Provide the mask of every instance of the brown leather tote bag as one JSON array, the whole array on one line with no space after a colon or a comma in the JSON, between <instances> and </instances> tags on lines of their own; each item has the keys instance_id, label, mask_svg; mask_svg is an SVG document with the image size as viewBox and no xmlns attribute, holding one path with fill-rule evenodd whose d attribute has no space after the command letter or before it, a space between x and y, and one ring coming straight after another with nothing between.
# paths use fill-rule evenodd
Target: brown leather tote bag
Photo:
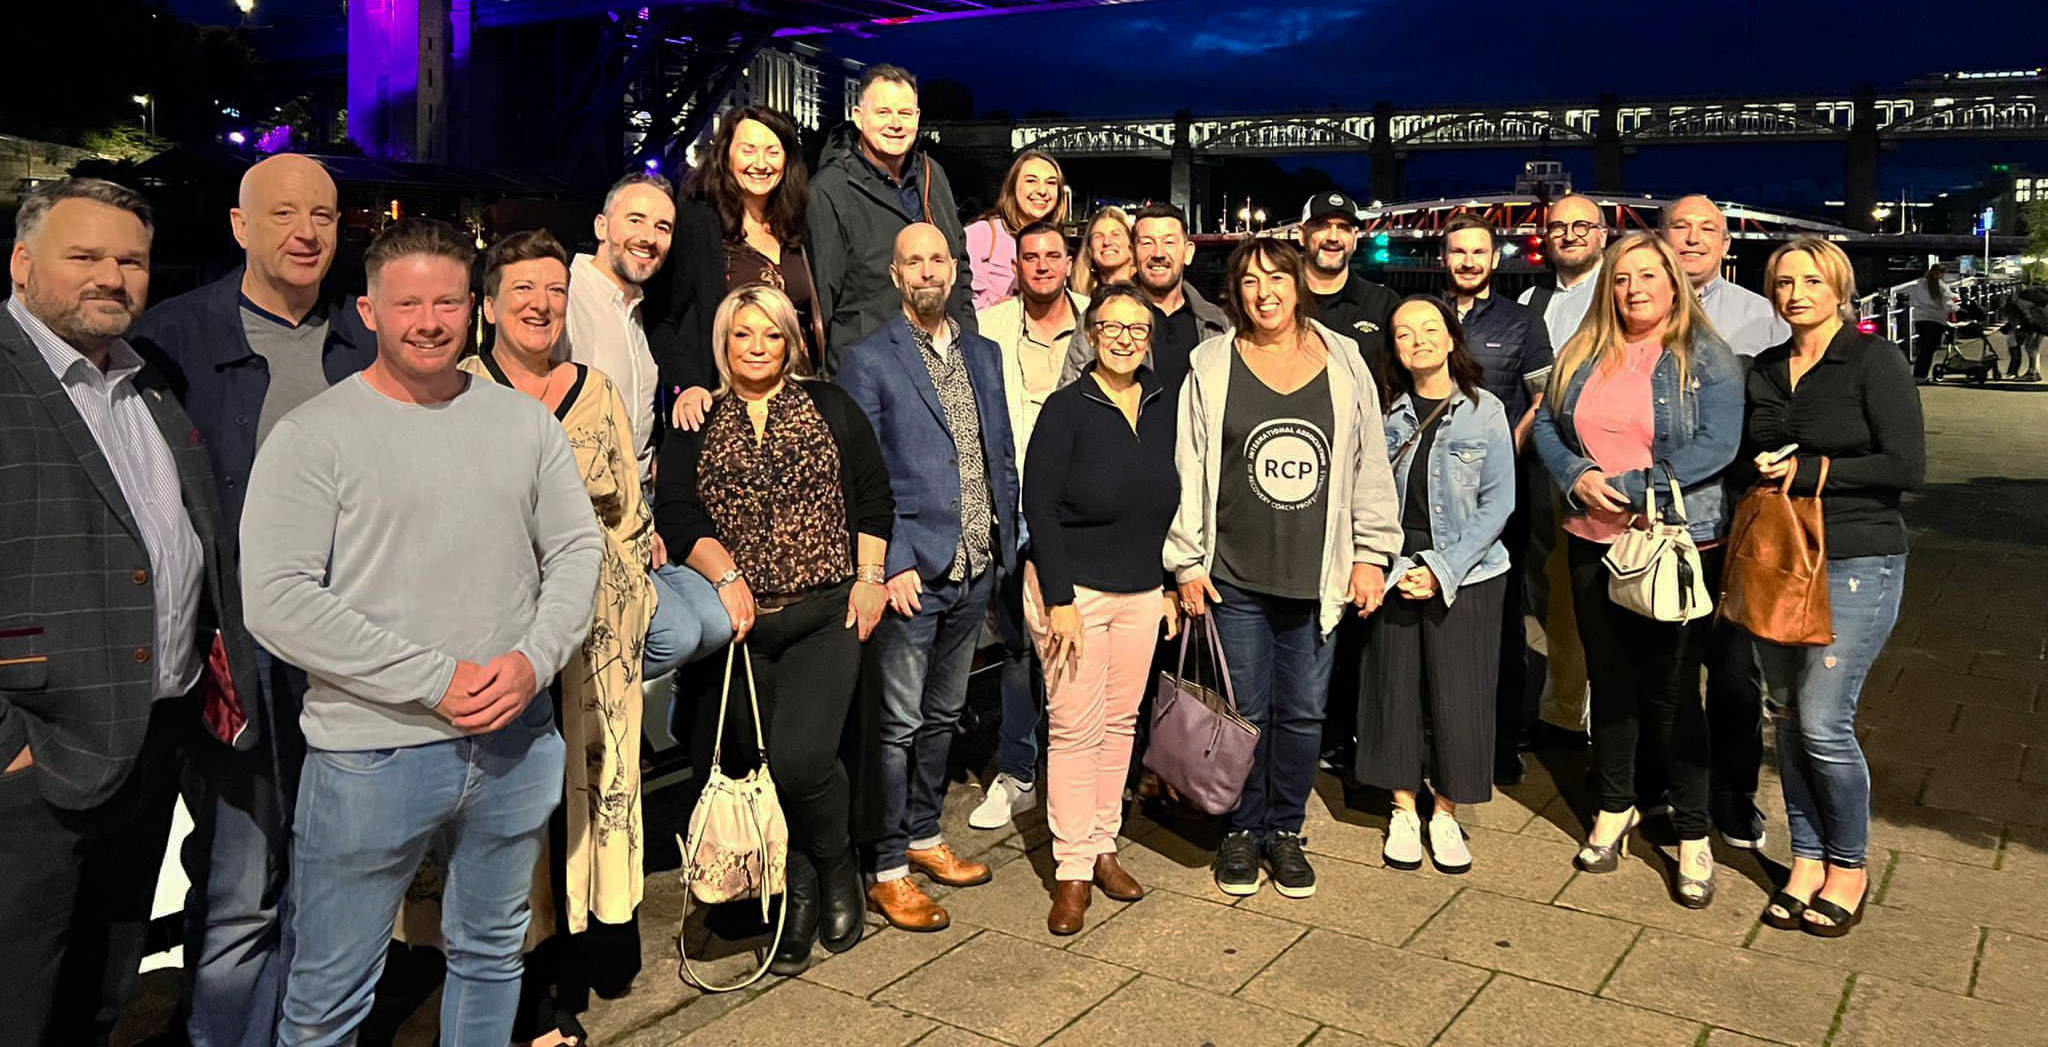
<instances>
[{"instance_id":1,"label":"brown leather tote bag","mask_svg":"<svg viewBox=\"0 0 2048 1047\"><path fill-rule=\"evenodd\" d=\"M1823 457L1813 496L1791 496L1790 489L1797 472L1796 460L1779 485L1759 484L1742 498L1733 516L1719 614L1763 640L1787 646L1820 646L1834 639L1827 565L1827 547L1821 495L1829 474L1829 459Z\"/></svg>"}]
</instances>

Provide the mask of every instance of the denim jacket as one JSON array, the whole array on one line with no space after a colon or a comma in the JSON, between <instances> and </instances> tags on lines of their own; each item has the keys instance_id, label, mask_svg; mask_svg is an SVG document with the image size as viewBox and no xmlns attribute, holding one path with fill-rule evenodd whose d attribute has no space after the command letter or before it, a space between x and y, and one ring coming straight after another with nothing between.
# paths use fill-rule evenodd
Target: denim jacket
<instances>
[{"instance_id":1,"label":"denim jacket","mask_svg":"<svg viewBox=\"0 0 2048 1047\"><path fill-rule=\"evenodd\" d=\"M1504 407L1495 395L1481 389L1476 402L1460 394L1451 397L1430 448L1428 484L1431 547L1414 556L1436 576L1442 599L1449 607L1461 587L1501 576L1509 567L1509 553L1499 539L1515 506L1515 463L1511 432ZM1408 393L1400 393L1383 421L1390 457L1416 431L1421 421ZM1412 449L1394 463L1396 492L1405 500L1415 456ZM1414 564L1405 556L1386 573L1390 582Z\"/></svg>"},{"instance_id":2,"label":"denim jacket","mask_svg":"<svg viewBox=\"0 0 2048 1047\"><path fill-rule=\"evenodd\" d=\"M1667 352L1658 359L1652 378L1654 419L1653 460L1658 464L1660 496L1665 489L1665 467L1682 488L1689 532L1697 544L1721 539L1726 530L1726 495L1719 477L1734 458L1740 443L1744 408L1744 374L1734 354L1717 334L1703 327L1693 333L1688 388L1680 390L1676 358ZM1575 425L1574 408L1594 367L1588 364L1577 369L1558 403L1545 402L1540 408L1531 435L1539 457L1563 491L1568 513L1585 512L1572 493L1575 482L1596 464L1586 457ZM1645 471L1637 470L1607 478L1636 513L1645 509ZM1669 497L1659 497L1660 514L1669 517Z\"/></svg>"}]
</instances>

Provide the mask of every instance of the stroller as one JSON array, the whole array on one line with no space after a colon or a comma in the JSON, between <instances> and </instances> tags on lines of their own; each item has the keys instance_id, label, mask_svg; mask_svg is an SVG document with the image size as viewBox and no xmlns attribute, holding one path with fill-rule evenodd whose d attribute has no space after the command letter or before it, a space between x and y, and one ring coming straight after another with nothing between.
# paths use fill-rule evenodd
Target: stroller
<instances>
[{"instance_id":1,"label":"stroller","mask_svg":"<svg viewBox=\"0 0 2048 1047\"><path fill-rule=\"evenodd\" d=\"M1958 308L1956 322L1949 328L1930 373L1931 380L1938 382L1952 379L1980 385L2000 377L2001 354L2004 349L2005 333L1994 329L1985 310L1974 303Z\"/></svg>"}]
</instances>

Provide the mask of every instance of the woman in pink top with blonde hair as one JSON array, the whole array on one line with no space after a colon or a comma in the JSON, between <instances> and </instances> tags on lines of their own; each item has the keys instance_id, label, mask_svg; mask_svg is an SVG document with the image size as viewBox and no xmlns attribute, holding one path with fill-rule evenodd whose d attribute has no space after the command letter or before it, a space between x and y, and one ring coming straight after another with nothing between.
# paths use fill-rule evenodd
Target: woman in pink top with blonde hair
<instances>
[{"instance_id":1,"label":"woman in pink top with blonde hair","mask_svg":"<svg viewBox=\"0 0 2048 1047\"><path fill-rule=\"evenodd\" d=\"M1653 235L1636 232L1609 246L1586 319L1559 354L1531 436L1539 455L1565 495L1568 559L1575 610L1592 690L1592 732L1598 812L1576 864L1589 873L1615 870L1629 833L1642 820L1636 805L1637 751L1663 765L1680 846L1673 893L1682 906L1702 909L1714 899L1714 866L1709 845L1709 741L1699 684L1710 618L1679 624L1654 621L1615 604L1608 596L1607 548L1646 512L1646 489L1655 482L1659 514L1674 522L1670 484L1683 489L1685 521L1710 580L1719 577L1725 510L1720 478L1740 445L1744 377L1732 352L1708 322L1671 249Z\"/></svg>"}]
</instances>

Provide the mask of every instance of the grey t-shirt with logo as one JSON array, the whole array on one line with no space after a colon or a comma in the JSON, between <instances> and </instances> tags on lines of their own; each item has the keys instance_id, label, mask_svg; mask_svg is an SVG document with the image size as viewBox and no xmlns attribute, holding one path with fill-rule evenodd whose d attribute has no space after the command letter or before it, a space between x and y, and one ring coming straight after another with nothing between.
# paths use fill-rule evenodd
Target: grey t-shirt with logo
<instances>
[{"instance_id":1,"label":"grey t-shirt with logo","mask_svg":"<svg viewBox=\"0 0 2048 1047\"><path fill-rule=\"evenodd\" d=\"M1233 352L1228 392L1222 421L1223 443L1216 510L1217 534L1215 577L1238 588L1281 597L1312 600L1320 597L1324 530L1331 463L1331 439L1335 416L1327 367L1299 389L1283 395L1270 388L1251 371L1240 353Z\"/></svg>"},{"instance_id":2,"label":"grey t-shirt with logo","mask_svg":"<svg viewBox=\"0 0 2048 1047\"><path fill-rule=\"evenodd\" d=\"M256 424L256 442L259 449L280 419L330 386L324 370L323 355L329 324L328 315L317 309L296 326L244 300L240 309L243 328L252 350L266 361L270 380Z\"/></svg>"}]
</instances>

